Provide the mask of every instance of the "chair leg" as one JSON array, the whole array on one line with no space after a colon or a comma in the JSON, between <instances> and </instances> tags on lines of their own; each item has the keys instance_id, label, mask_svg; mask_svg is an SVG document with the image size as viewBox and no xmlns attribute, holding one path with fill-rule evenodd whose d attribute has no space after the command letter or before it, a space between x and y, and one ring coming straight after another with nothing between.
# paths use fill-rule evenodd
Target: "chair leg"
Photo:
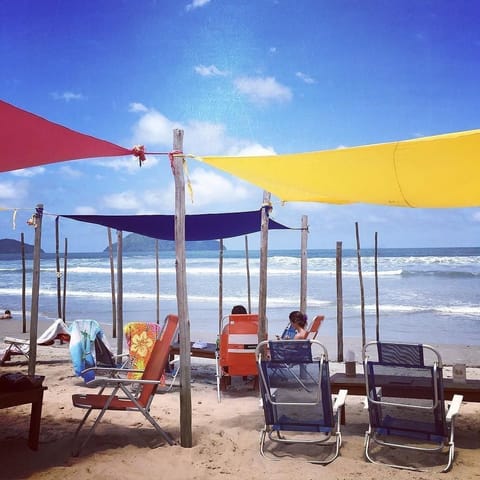
<instances>
[{"instance_id":1,"label":"chair leg","mask_svg":"<svg viewBox=\"0 0 480 480\"><path fill-rule=\"evenodd\" d=\"M116 394L119 389L118 385L113 390L102 409L95 420L93 425L90 428L85 439L78 448L77 446L78 444L77 440L81 429L85 423L93 409L92 407L89 408L78 426L74 436L74 444L72 450L72 455L76 457L87 443L109 406ZM105 389L105 385L100 391L101 393Z\"/></svg>"}]
</instances>

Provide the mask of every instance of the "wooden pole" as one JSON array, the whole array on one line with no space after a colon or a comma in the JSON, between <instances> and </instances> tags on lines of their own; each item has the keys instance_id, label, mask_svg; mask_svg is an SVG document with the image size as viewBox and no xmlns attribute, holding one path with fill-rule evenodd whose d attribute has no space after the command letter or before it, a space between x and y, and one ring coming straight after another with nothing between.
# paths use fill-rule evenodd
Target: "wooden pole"
<instances>
[{"instance_id":1,"label":"wooden pole","mask_svg":"<svg viewBox=\"0 0 480 480\"><path fill-rule=\"evenodd\" d=\"M22 269L22 332L26 334L26 275L26 270L25 251L25 247L24 234L22 231L21 236L21 247Z\"/></svg>"},{"instance_id":2,"label":"wooden pole","mask_svg":"<svg viewBox=\"0 0 480 480\"><path fill-rule=\"evenodd\" d=\"M155 247L156 269L156 323L160 325L160 285L159 262L159 240L155 238Z\"/></svg>"},{"instance_id":3,"label":"wooden pole","mask_svg":"<svg viewBox=\"0 0 480 480\"><path fill-rule=\"evenodd\" d=\"M183 168L184 156L173 156L173 165L175 184L175 242L176 264L176 286L180 339L179 345L180 357L180 376L181 380L180 395L180 414L181 446L187 448L192 447L192 413L191 390L191 367L190 344L190 325L188 309L185 245L185 184ZM183 130L175 129L173 133L173 151L183 152Z\"/></svg>"},{"instance_id":4,"label":"wooden pole","mask_svg":"<svg viewBox=\"0 0 480 480\"><path fill-rule=\"evenodd\" d=\"M218 309L219 315L218 319L219 323L219 334L221 333L220 331L223 315L223 262L224 258L223 245L223 239L220 239L219 242L219 295L218 293L219 299L219 304Z\"/></svg>"},{"instance_id":5,"label":"wooden pole","mask_svg":"<svg viewBox=\"0 0 480 480\"><path fill-rule=\"evenodd\" d=\"M336 279L337 301L337 362L343 362L344 358L343 351L343 290L342 267L342 242L337 241L336 246Z\"/></svg>"},{"instance_id":6,"label":"wooden pole","mask_svg":"<svg viewBox=\"0 0 480 480\"><path fill-rule=\"evenodd\" d=\"M35 375L36 358L37 348L38 315L39 303L40 275L41 238L42 228L43 204L38 204L36 207L36 212L33 216L33 225L35 229L34 254L33 263L32 288L31 308L30 329L29 361L28 364L28 375Z\"/></svg>"},{"instance_id":7,"label":"wooden pole","mask_svg":"<svg viewBox=\"0 0 480 480\"><path fill-rule=\"evenodd\" d=\"M308 216L302 216L301 255L301 270L300 293L300 311L306 314L307 308L307 265L308 261L307 258L308 252L307 248L308 236Z\"/></svg>"},{"instance_id":8,"label":"wooden pole","mask_svg":"<svg viewBox=\"0 0 480 480\"><path fill-rule=\"evenodd\" d=\"M246 264L247 286L248 308L248 312L251 313L251 281L250 277L249 256L248 237L249 236L245 235L245 244L246 260Z\"/></svg>"},{"instance_id":9,"label":"wooden pole","mask_svg":"<svg viewBox=\"0 0 480 480\"><path fill-rule=\"evenodd\" d=\"M68 244L68 240L69 239L65 238L64 243L64 257L63 286L63 301L62 318L65 323L66 321L66 310L67 278L67 266Z\"/></svg>"},{"instance_id":10,"label":"wooden pole","mask_svg":"<svg viewBox=\"0 0 480 480\"><path fill-rule=\"evenodd\" d=\"M112 314L112 338L116 338L117 319L116 302L115 277L113 250L111 230L109 226L107 229L108 235L109 251L110 265L111 287L111 292Z\"/></svg>"},{"instance_id":11,"label":"wooden pole","mask_svg":"<svg viewBox=\"0 0 480 480\"><path fill-rule=\"evenodd\" d=\"M259 342L268 339L268 326L266 313L267 291L267 276L268 254L268 233L269 219L268 215L271 208L270 200L271 196L270 192L264 191L263 198L263 205L261 219L261 239L260 256L259 289L259 311L258 338Z\"/></svg>"},{"instance_id":12,"label":"wooden pole","mask_svg":"<svg viewBox=\"0 0 480 480\"><path fill-rule=\"evenodd\" d=\"M62 318L62 306L61 299L62 301L61 286L61 275L60 266L59 243L59 219L58 215L55 219L55 241L56 249L55 247L56 269L56 274L57 280L56 278L57 290L57 318Z\"/></svg>"},{"instance_id":13,"label":"wooden pole","mask_svg":"<svg viewBox=\"0 0 480 480\"><path fill-rule=\"evenodd\" d=\"M361 253L359 231L358 222L355 222L356 237L357 249L357 256L358 268L360 287L361 313L361 318L362 340L362 349L366 343L365 320L365 311L364 288L361 261Z\"/></svg>"},{"instance_id":14,"label":"wooden pole","mask_svg":"<svg viewBox=\"0 0 480 480\"><path fill-rule=\"evenodd\" d=\"M117 310L117 355L121 355L123 352L123 235L122 231L117 231Z\"/></svg>"},{"instance_id":15,"label":"wooden pole","mask_svg":"<svg viewBox=\"0 0 480 480\"><path fill-rule=\"evenodd\" d=\"M376 305L376 340L380 342L380 338L379 323L380 322L379 315L379 295L378 272L378 232L375 232L375 252L374 257L375 279L375 283Z\"/></svg>"}]
</instances>

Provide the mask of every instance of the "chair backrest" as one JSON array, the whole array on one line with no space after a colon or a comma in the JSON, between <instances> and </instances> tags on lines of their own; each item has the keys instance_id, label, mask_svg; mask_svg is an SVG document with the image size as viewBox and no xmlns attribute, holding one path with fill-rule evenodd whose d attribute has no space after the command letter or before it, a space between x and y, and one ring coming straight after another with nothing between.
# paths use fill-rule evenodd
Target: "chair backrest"
<instances>
[{"instance_id":1,"label":"chair backrest","mask_svg":"<svg viewBox=\"0 0 480 480\"><path fill-rule=\"evenodd\" d=\"M141 380L160 380L163 373L167 365L170 351L170 347L178 328L178 315L169 314L166 318L159 338L156 340L149 359L146 365ZM157 390L159 384L142 384L142 390L139 396L139 402L145 406Z\"/></svg>"},{"instance_id":2,"label":"chair backrest","mask_svg":"<svg viewBox=\"0 0 480 480\"><path fill-rule=\"evenodd\" d=\"M261 380L260 384L266 425L281 426L282 430L309 432L329 432L334 426L334 420L327 351L324 346L315 340L280 340L260 342L256 350Z\"/></svg>"},{"instance_id":3,"label":"chair backrest","mask_svg":"<svg viewBox=\"0 0 480 480\"><path fill-rule=\"evenodd\" d=\"M312 340L316 339L318 332L319 329L325 317L322 315L317 315L313 320L310 326L307 331L307 339Z\"/></svg>"},{"instance_id":4,"label":"chair backrest","mask_svg":"<svg viewBox=\"0 0 480 480\"><path fill-rule=\"evenodd\" d=\"M443 385L442 363L439 354L431 346L418 344L370 342L364 349L364 366L370 421L372 428L381 429L387 433L434 440L447 436L448 427L445 418L445 407ZM368 354L370 346L376 346L378 359L372 361ZM425 358L427 349L434 355L433 361L426 365Z\"/></svg>"},{"instance_id":5,"label":"chair backrest","mask_svg":"<svg viewBox=\"0 0 480 480\"><path fill-rule=\"evenodd\" d=\"M162 329L159 324L150 322L131 322L126 325L124 329L126 341L128 346L130 365L131 369L143 370L148 362L156 340L159 338ZM127 376L130 378L139 378L141 375L132 373Z\"/></svg>"},{"instance_id":6,"label":"chair backrest","mask_svg":"<svg viewBox=\"0 0 480 480\"><path fill-rule=\"evenodd\" d=\"M257 368L255 354L255 349L258 343L258 314L233 314L228 316L228 322L224 327L220 336L220 366L224 368L228 366L228 374L233 375L244 376L257 374Z\"/></svg>"}]
</instances>

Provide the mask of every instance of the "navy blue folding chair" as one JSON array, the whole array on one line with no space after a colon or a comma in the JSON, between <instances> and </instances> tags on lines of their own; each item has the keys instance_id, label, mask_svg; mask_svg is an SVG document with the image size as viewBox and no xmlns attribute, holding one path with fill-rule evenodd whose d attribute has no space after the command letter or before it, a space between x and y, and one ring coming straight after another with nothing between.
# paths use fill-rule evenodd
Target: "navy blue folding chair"
<instances>
[{"instance_id":1,"label":"navy blue folding chair","mask_svg":"<svg viewBox=\"0 0 480 480\"><path fill-rule=\"evenodd\" d=\"M267 458L278 459L287 456L299 456L293 450L289 451L289 446L296 444L309 444L313 446L330 447L328 452L320 454L319 449L313 449L310 458L305 458L312 463L328 464L338 456L341 444L339 412L344 405L347 391L343 389L336 397L331 394L328 357L325 347L317 340L278 340L274 341L263 341L257 347L256 351L265 421L265 425L261 432L260 453ZM307 455L305 448L301 453Z\"/></svg>"},{"instance_id":2,"label":"navy blue folding chair","mask_svg":"<svg viewBox=\"0 0 480 480\"><path fill-rule=\"evenodd\" d=\"M365 456L369 461L394 467L415 470L434 469L438 460L420 455L405 454L405 450L421 452L442 452L447 449L447 461L442 471L450 470L454 456L454 421L464 397L455 394L447 413L445 406L441 357L435 349L428 345L399 343L371 342L364 347L364 367L369 418L369 426L365 438ZM403 451L403 454L391 453Z\"/></svg>"}]
</instances>

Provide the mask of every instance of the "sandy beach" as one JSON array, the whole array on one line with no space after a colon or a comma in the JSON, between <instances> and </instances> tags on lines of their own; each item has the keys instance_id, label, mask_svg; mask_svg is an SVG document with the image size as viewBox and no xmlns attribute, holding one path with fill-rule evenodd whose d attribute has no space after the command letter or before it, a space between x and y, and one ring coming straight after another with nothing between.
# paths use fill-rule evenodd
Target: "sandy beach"
<instances>
[{"instance_id":1,"label":"sandy beach","mask_svg":"<svg viewBox=\"0 0 480 480\"><path fill-rule=\"evenodd\" d=\"M73 434L83 412L72 407L71 394L76 393L97 392L74 375L67 345L57 345L50 347L39 347L36 374L45 376L44 384L48 387L44 397L39 449L36 453L28 448L27 441L30 406L19 406L1 410L0 419L0 479L62 479L68 476L83 479L97 478L112 479L164 478L188 479L235 478L264 478L268 476L281 479L298 478L300 469L302 479L324 478L339 479L379 479L391 475L399 479L451 478L456 479L478 479L480 437L480 404L464 402L456 424L456 456L452 470L446 474L431 474L390 469L368 463L363 459L363 441L368 419L360 396L348 396L346 405L347 423L342 428L343 442L339 458L327 466L314 465L297 459L274 461L263 458L259 452L259 434L263 424L263 412L259 405L259 397L250 384L238 379L222 397L221 404L217 399L214 361L192 358L192 411L193 447L169 446L165 444L152 448L158 438L150 425L137 413L108 413L87 446L77 458L70 456ZM158 393L150 411L163 427L180 443L180 403L179 388L174 386L168 393ZM480 372L476 349L443 346L441 350L446 364L464 357L467 364L467 378L480 378ZM27 372L27 365L19 356L7 366L0 367L0 373ZM6 335L27 336L18 333L18 322L2 321L0 325L0 339ZM344 370L344 364L331 362L331 373ZM451 368L445 367L445 376L451 376Z\"/></svg>"}]
</instances>

